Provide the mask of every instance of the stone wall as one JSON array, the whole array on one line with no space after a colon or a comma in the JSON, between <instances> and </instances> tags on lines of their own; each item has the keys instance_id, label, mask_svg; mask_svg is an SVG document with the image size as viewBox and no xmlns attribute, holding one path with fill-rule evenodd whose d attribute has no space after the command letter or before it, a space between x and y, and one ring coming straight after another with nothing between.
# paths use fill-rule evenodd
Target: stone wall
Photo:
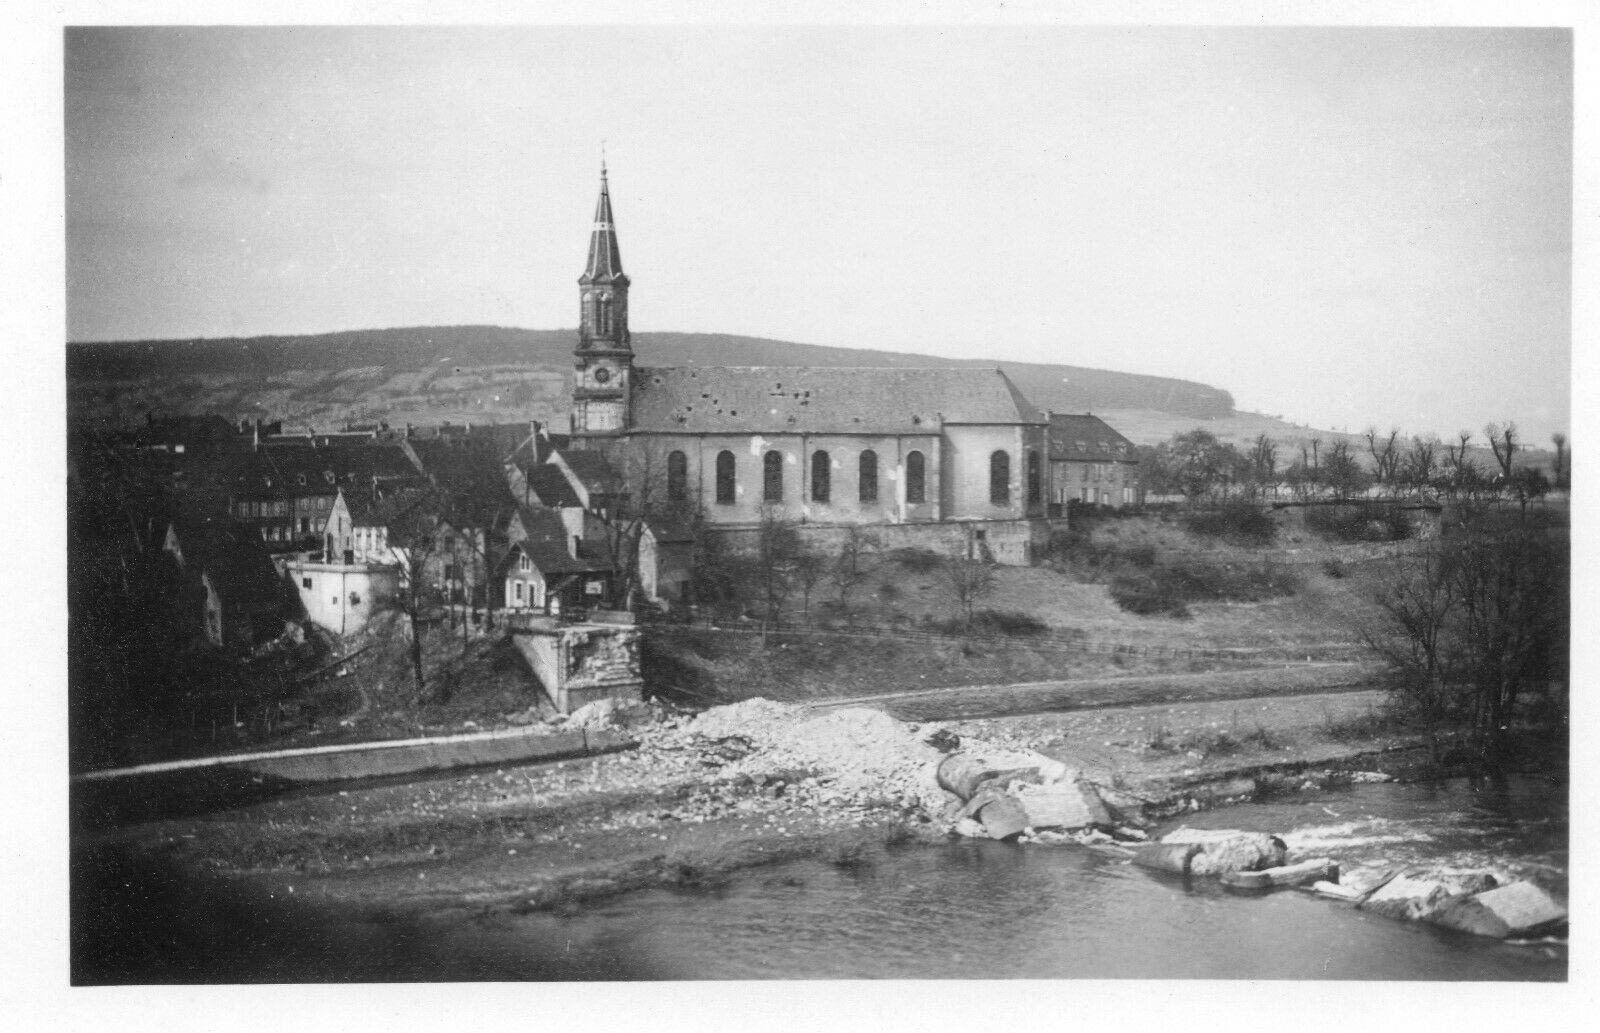
<instances>
[{"instance_id":1,"label":"stone wall","mask_svg":"<svg viewBox=\"0 0 1600 1033\"><path fill-rule=\"evenodd\" d=\"M971 540L996 563L1013 566L1030 566L1048 547L1049 527L1045 520L973 520L940 523L877 525L858 529L876 542L879 549L886 551L902 548L923 548L949 556ZM794 526L808 546L828 555L836 555L850 529L848 525L809 523ZM707 529L736 552L749 553L755 550L758 531L752 528L713 528Z\"/></svg>"}]
</instances>

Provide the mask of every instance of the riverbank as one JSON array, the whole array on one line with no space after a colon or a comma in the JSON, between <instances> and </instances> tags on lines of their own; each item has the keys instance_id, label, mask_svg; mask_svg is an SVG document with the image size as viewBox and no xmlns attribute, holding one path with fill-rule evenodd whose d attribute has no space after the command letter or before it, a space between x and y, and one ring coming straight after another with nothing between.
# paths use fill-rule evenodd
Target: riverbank
<instances>
[{"instance_id":1,"label":"riverbank","mask_svg":"<svg viewBox=\"0 0 1600 1033\"><path fill-rule=\"evenodd\" d=\"M908 725L860 709L827 718L805 749L779 749L749 734L766 719L756 701L725 710L740 716L719 726L684 714L661 714L620 730L640 741L639 749L600 757L281 798L205 815L141 823L79 836L82 847L120 850L164 866L244 881L271 899L317 900L406 910L441 906L560 907L647 885L705 886L750 865L810 856L851 864L867 850L946 835L932 787L877 756L889 738L907 731L919 741L939 731L1000 751L1036 751L1082 771L1085 778L1152 804L1179 804L1246 771L1331 767L1360 756L1367 767L1408 741L1382 732L1373 716L1382 694L1375 691L1136 707Z\"/></svg>"}]
</instances>

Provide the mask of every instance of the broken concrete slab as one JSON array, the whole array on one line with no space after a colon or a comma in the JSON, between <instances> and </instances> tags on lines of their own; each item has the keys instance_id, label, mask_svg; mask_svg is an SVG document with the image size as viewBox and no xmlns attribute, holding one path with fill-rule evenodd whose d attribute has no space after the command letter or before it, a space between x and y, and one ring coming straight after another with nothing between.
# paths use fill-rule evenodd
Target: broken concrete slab
<instances>
[{"instance_id":1,"label":"broken concrete slab","mask_svg":"<svg viewBox=\"0 0 1600 1033\"><path fill-rule=\"evenodd\" d=\"M1425 916L1430 923L1478 935L1503 939L1518 936L1536 935L1559 925L1567 920L1567 909L1542 888L1531 882L1518 882L1479 893L1450 899Z\"/></svg>"},{"instance_id":2,"label":"broken concrete slab","mask_svg":"<svg viewBox=\"0 0 1600 1033\"><path fill-rule=\"evenodd\" d=\"M1318 882L1338 883L1339 866L1332 858L1321 857L1300 861L1293 864L1263 870L1257 873L1265 877L1275 887L1289 887Z\"/></svg>"},{"instance_id":3,"label":"broken concrete slab","mask_svg":"<svg viewBox=\"0 0 1600 1033\"><path fill-rule=\"evenodd\" d=\"M1402 873L1403 869L1395 866L1368 865L1342 872L1338 884L1350 891L1351 898L1357 900L1364 899L1395 877Z\"/></svg>"},{"instance_id":4,"label":"broken concrete slab","mask_svg":"<svg viewBox=\"0 0 1600 1033\"><path fill-rule=\"evenodd\" d=\"M1095 790L1081 781L1044 786L1025 785L1018 788L1015 794L1027 815L1028 824L1035 828L1052 828L1071 829L1094 825L1110 825L1111 818Z\"/></svg>"},{"instance_id":5,"label":"broken concrete slab","mask_svg":"<svg viewBox=\"0 0 1600 1033\"><path fill-rule=\"evenodd\" d=\"M1026 813L1019 801L1010 795L996 793L978 808L976 815L990 838L1000 840L1007 839L1021 834L1028 826Z\"/></svg>"},{"instance_id":6,"label":"broken concrete slab","mask_svg":"<svg viewBox=\"0 0 1600 1033\"><path fill-rule=\"evenodd\" d=\"M1359 905L1361 909L1390 918L1414 920L1427 913L1451 894L1439 879L1400 873L1378 888Z\"/></svg>"},{"instance_id":7,"label":"broken concrete slab","mask_svg":"<svg viewBox=\"0 0 1600 1033\"><path fill-rule=\"evenodd\" d=\"M1131 860L1136 865L1152 870L1184 875L1190 874L1191 860L1204 849L1199 843L1148 843L1133 847Z\"/></svg>"},{"instance_id":8,"label":"broken concrete slab","mask_svg":"<svg viewBox=\"0 0 1600 1033\"><path fill-rule=\"evenodd\" d=\"M1269 834L1247 832L1240 830L1208 830L1181 828L1162 837L1162 843L1197 843L1203 851L1191 861L1190 872L1197 875L1220 875L1226 872L1253 871L1282 866L1287 858L1287 850L1282 840Z\"/></svg>"}]
</instances>

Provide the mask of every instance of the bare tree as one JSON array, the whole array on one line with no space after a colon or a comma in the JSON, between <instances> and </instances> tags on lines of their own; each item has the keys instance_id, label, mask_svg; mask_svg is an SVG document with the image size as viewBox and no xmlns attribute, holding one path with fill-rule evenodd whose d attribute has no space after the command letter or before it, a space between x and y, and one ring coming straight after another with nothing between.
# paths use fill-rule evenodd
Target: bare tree
<instances>
[{"instance_id":1,"label":"bare tree","mask_svg":"<svg viewBox=\"0 0 1600 1033\"><path fill-rule=\"evenodd\" d=\"M1375 426L1370 426L1364 431L1369 452L1373 460L1375 477L1380 484L1393 484L1396 479L1396 470L1400 457L1398 446L1399 428L1391 428L1386 438L1380 436Z\"/></svg>"},{"instance_id":2,"label":"bare tree","mask_svg":"<svg viewBox=\"0 0 1600 1033\"><path fill-rule=\"evenodd\" d=\"M1495 769L1501 761L1523 698L1541 689L1552 701L1564 693L1570 621L1568 598L1569 551L1563 535L1534 527L1527 520L1507 519L1493 509L1468 513L1461 524L1404 568L1378 597L1386 621L1367 636L1368 642L1396 666L1398 695L1430 722L1456 718L1464 724L1485 765Z\"/></svg>"},{"instance_id":3,"label":"bare tree","mask_svg":"<svg viewBox=\"0 0 1600 1033\"><path fill-rule=\"evenodd\" d=\"M396 592L381 602L381 608L400 613L406 620L409 634L408 650L417 700L423 700L426 689L423 641L427 617L436 611L438 606L437 592L430 583L429 575L441 554L445 528L435 504L431 501L418 505L405 515L406 526L391 528L390 539L394 554L399 561L399 582ZM440 691L448 695L448 685L441 683Z\"/></svg>"},{"instance_id":4,"label":"bare tree","mask_svg":"<svg viewBox=\"0 0 1600 1033\"><path fill-rule=\"evenodd\" d=\"M1411 715L1420 721L1430 734L1430 742L1458 706L1452 694L1460 665L1451 645L1452 622L1458 602L1455 581L1448 568L1448 561L1442 550L1432 548L1406 561L1377 589L1376 600L1383 619L1361 629L1367 646L1388 662L1397 679L1396 690Z\"/></svg>"},{"instance_id":5,"label":"bare tree","mask_svg":"<svg viewBox=\"0 0 1600 1033\"><path fill-rule=\"evenodd\" d=\"M837 591L841 609L848 612L851 596L866 578L866 559L876 548L876 541L859 526L851 524L846 530L838 555L834 560L827 573L828 579Z\"/></svg>"},{"instance_id":6,"label":"bare tree","mask_svg":"<svg viewBox=\"0 0 1600 1033\"><path fill-rule=\"evenodd\" d=\"M1430 436L1414 437L1401 462L1398 473L1398 482L1413 488L1423 488L1433 481L1437 461L1436 454L1440 443L1436 437Z\"/></svg>"},{"instance_id":7,"label":"bare tree","mask_svg":"<svg viewBox=\"0 0 1600 1033\"><path fill-rule=\"evenodd\" d=\"M1341 498L1356 494L1365 489L1369 478L1352 452L1347 441L1341 437L1334 442L1323 462L1323 481Z\"/></svg>"},{"instance_id":8,"label":"bare tree","mask_svg":"<svg viewBox=\"0 0 1600 1033\"><path fill-rule=\"evenodd\" d=\"M755 571L758 590L765 605L765 620L770 626L780 623L783 606L792 593L796 579L798 559L803 550L798 531L792 520L787 518L775 507L763 507L757 533Z\"/></svg>"},{"instance_id":9,"label":"bare tree","mask_svg":"<svg viewBox=\"0 0 1600 1033\"><path fill-rule=\"evenodd\" d=\"M976 605L993 591L994 583L993 566L979 555L970 534L962 541L957 543L943 565L944 578L954 597L963 618L963 633L970 633Z\"/></svg>"},{"instance_id":10,"label":"bare tree","mask_svg":"<svg viewBox=\"0 0 1600 1033\"><path fill-rule=\"evenodd\" d=\"M1264 433L1260 433L1254 440L1247 458L1251 477L1254 483L1264 488L1275 483L1277 471L1277 443Z\"/></svg>"},{"instance_id":11,"label":"bare tree","mask_svg":"<svg viewBox=\"0 0 1600 1033\"><path fill-rule=\"evenodd\" d=\"M1556 432L1551 435L1552 442L1555 447L1555 456L1552 474L1553 486L1557 489L1566 489L1569 485L1567 469L1570 459L1567 447L1568 443L1567 435L1562 432Z\"/></svg>"},{"instance_id":12,"label":"bare tree","mask_svg":"<svg viewBox=\"0 0 1600 1033\"><path fill-rule=\"evenodd\" d=\"M802 612L809 616L811 599L816 588L827 572L829 566L827 558L802 542L794 560L793 568L795 582L799 587L802 598Z\"/></svg>"},{"instance_id":13,"label":"bare tree","mask_svg":"<svg viewBox=\"0 0 1600 1033\"><path fill-rule=\"evenodd\" d=\"M1516 439L1517 431L1515 423L1508 422L1502 426L1494 423L1486 424L1485 433L1500 469L1502 478L1508 482L1512 479L1513 457L1520 444Z\"/></svg>"},{"instance_id":14,"label":"bare tree","mask_svg":"<svg viewBox=\"0 0 1600 1033\"><path fill-rule=\"evenodd\" d=\"M1457 431L1457 440L1455 445L1446 444L1443 466L1443 487L1454 495L1470 494L1478 488L1481 476L1470 458L1470 443L1474 434L1470 430Z\"/></svg>"}]
</instances>

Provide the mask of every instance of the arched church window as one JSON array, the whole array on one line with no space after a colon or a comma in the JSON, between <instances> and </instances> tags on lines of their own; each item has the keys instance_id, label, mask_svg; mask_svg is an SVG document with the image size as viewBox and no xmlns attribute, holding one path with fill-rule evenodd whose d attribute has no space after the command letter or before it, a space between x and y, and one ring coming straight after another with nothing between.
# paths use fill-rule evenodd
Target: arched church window
<instances>
[{"instance_id":1,"label":"arched church window","mask_svg":"<svg viewBox=\"0 0 1600 1033\"><path fill-rule=\"evenodd\" d=\"M925 458L921 451L912 451L907 454L905 464L905 495L907 504L925 504Z\"/></svg>"},{"instance_id":2,"label":"arched church window","mask_svg":"<svg viewBox=\"0 0 1600 1033\"><path fill-rule=\"evenodd\" d=\"M1027 454L1028 505L1036 506L1042 502L1042 486L1040 453L1036 450L1030 449Z\"/></svg>"},{"instance_id":3,"label":"arched church window","mask_svg":"<svg viewBox=\"0 0 1600 1033\"><path fill-rule=\"evenodd\" d=\"M674 450L667 456L667 495L670 502L681 502L687 500L687 456L682 450Z\"/></svg>"},{"instance_id":4,"label":"arched church window","mask_svg":"<svg viewBox=\"0 0 1600 1033\"><path fill-rule=\"evenodd\" d=\"M859 501L865 503L878 501L878 477L877 454L869 449L860 452L858 468Z\"/></svg>"},{"instance_id":5,"label":"arched church window","mask_svg":"<svg viewBox=\"0 0 1600 1033\"><path fill-rule=\"evenodd\" d=\"M763 500L770 503L781 502L783 498L783 454L775 449L765 453L763 461Z\"/></svg>"},{"instance_id":6,"label":"arched church window","mask_svg":"<svg viewBox=\"0 0 1600 1033\"><path fill-rule=\"evenodd\" d=\"M812 501L826 503L830 501L831 483L831 461L828 452L819 450L812 455L811 486L811 495Z\"/></svg>"},{"instance_id":7,"label":"arched church window","mask_svg":"<svg viewBox=\"0 0 1600 1033\"><path fill-rule=\"evenodd\" d=\"M735 456L731 451L724 450L718 453L716 461L716 502L720 504L731 504L735 503L736 481Z\"/></svg>"},{"instance_id":8,"label":"arched church window","mask_svg":"<svg viewBox=\"0 0 1600 1033\"><path fill-rule=\"evenodd\" d=\"M1004 450L998 450L991 454L990 467L990 496L991 504L999 506L1010 505L1010 454Z\"/></svg>"}]
</instances>

